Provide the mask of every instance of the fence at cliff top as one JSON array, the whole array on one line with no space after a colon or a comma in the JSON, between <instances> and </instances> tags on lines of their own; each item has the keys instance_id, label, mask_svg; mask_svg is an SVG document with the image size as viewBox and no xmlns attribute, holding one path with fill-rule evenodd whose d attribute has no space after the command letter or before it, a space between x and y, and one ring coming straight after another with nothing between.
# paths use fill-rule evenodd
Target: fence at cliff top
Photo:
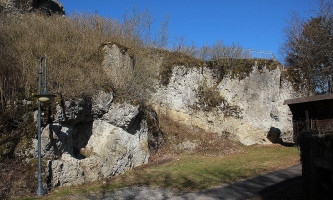
<instances>
[{"instance_id":1,"label":"fence at cliff top","mask_svg":"<svg viewBox=\"0 0 333 200\"><path fill-rule=\"evenodd\" d=\"M250 58L255 58L266 59L270 59L275 61L277 60L273 53L270 51L257 50L251 49L246 49L244 50L249 56L250 54Z\"/></svg>"}]
</instances>

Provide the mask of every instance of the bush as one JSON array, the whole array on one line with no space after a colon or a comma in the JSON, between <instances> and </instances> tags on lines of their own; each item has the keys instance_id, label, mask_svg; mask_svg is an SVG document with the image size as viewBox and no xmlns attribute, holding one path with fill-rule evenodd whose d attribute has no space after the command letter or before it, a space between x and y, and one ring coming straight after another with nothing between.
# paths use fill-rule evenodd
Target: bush
<instances>
[{"instance_id":1,"label":"bush","mask_svg":"<svg viewBox=\"0 0 333 200\"><path fill-rule=\"evenodd\" d=\"M21 142L19 141L28 140L36 136L37 130L36 124L33 119L32 111L36 109L36 105L35 104L31 105L12 105L8 108L2 113L0 113L0 160L8 158L14 158L14 150L18 150L17 145Z\"/></svg>"},{"instance_id":2,"label":"bush","mask_svg":"<svg viewBox=\"0 0 333 200\"><path fill-rule=\"evenodd\" d=\"M216 89L215 87L209 87L205 84L198 87L198 95L199 101L197 105L196 106L200 108L208 111L215 108L220 105L225 101L224 99L219 93Z\"/></svg>"}]
</instances>

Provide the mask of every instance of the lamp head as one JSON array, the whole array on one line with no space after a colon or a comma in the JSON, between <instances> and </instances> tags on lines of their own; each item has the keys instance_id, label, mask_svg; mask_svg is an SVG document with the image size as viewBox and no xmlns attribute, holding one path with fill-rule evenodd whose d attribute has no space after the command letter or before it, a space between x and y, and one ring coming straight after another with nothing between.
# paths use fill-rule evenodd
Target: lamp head
<instances>
[{"instance_id":1,"label":"lamp head","mask_svg":"<svg viewBox=\"0 0 333 200\"><path fill-rule=\"evenodd\" d=\"M53 98L57 96L53 94L49 94L45 89L44 92L42 94L34 95L33 97L37 98L39 101L44 103L49 101Z\"/></svg>"}]
</instances>

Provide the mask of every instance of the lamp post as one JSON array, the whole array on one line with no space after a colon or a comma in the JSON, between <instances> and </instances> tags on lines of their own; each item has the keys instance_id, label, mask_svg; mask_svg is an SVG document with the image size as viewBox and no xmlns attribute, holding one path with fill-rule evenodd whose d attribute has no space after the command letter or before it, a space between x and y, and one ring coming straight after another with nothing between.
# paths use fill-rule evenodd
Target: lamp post
<instances>
[{"instance_id":1,"label":"lamp post","mask_svg":"<svg viewBox=\"0 0 333 200\"><path fill-rule=\"evenodd\" d=\"M42 56L40 61L40 65L38 73L38 94L33 96L38 99L38 148L38 185L36 193L37 196L44 196L46 192L43 187L42 183L41 168L41 102L46 102L51 101L49 100L57 95L49 94L47 91L47 60L46 56ZM41 93L42 81L42 63L44 59L44 89L43 93Z\"/></svg>"}]
</instances>

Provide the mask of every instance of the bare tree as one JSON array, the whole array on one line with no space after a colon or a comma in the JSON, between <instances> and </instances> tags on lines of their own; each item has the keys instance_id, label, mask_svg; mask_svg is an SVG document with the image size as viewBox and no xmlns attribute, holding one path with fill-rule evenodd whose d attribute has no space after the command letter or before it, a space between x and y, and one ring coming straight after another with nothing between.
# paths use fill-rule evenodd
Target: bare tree
<instances>
[{"instance_id":1,"label":"bare tree","mask_svg":"<svg viewBox=\"0 0 333 200\"><path fill-rule=\"evenodd\" d=\"M317 12L308 19L301 19L297 14L293 13L288 25L284 30L286 39L282 47L282 50L285 55L285 60L288 66L292 67L299 70L303 79L303 81L306 85L309 91L319 93L333 93L333 17L333 0L320 0L318 4Z\"/></svg>"},{"instance_id":2,"label":"bare tree","mask_svg":"<svg viewBox=\"0 0 333 200\"><path fill-rule=\"evenodd\" d=\"M123 16L122 31L124 36L128 37L132 40L137 41L139 46L150 47L157 47L162 48L167 44L168 36L167 32L167 28L169 20L169 15L165 14L164 18L161 22L160 27L157 27L155 15L151 11L149 8L144 10L137 10L133 5L131 13L126 11ZM155 28L158 31L154 31Z\"/></svg>"}]
</instances>

